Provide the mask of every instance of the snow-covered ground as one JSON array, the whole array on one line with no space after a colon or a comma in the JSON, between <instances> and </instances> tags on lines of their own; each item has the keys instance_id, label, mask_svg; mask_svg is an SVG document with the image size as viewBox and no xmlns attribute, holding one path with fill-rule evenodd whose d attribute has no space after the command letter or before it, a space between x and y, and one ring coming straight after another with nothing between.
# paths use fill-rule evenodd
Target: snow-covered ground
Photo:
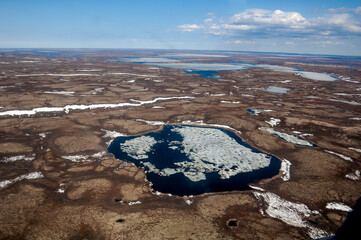
<instances>
[{"instance_id":1,"label":"snow-covered ground","mask_svg":"<svg viewBox=\"0 0 361 240\"><path fill-rule=\"evenodd\" d=\"M96 153L92 155L74 155L62 156L63 159L65 159L69 160L73 162L89 162L91 161L104 159L105 155L106 157L107 152L103 151L102 152Z\"/></svg>"},{"instance_id":2,"label":"snow-covered ground","mask_svg":"<svg viewBox=\"0 0 361 240\"><path fill-rule=\"evenodd\" d=\"M347 161L349 161L353 162L353 161L350 157L343 155L342 154L327 150L324 151L327 152L327 153L335 155Z\"/></svg>"},{"instance_id":3,"label":"snow-covered ground","mask_svg":"<svg viewBox=\"0 0 361 240\"><path fill-rule=\"evenodd\" d=\"M266 123L267 123L272 127L273 127L279 124L281 121L282 120L278 119L272 117L272 119L271 117L269 121L266 121Z\"/></svg>"},{"instance_id":4,"label":"snow-covered ground","mask_svg":"<svg viewBox=\"0 0 361 240\"><path fill-rule=\"evenodd\" d=\"M314 227L307 222L306 218L314 214L319 214L319 211L312 211L304 204L291 202L284 199L273 193L269 192L253 192L261 207L260 211L262 215L267 215L274 218L278 219L292 226L298 227L305 228L312 239L324 237L329 236L330 234L320 229Z\"/></svg>"},{"instance_id":5,"label":"snow-covered ground","mask_svg":"<svg viewBox=\"0 0 361 240\"><path fill-rule=\"evenodd\" d=\"M136 119L136 121L141 122L143 122L149 125L165 125L166 123L162 121L152 121L140 119Z\"/></svg>"},{"instance_id":6,"label":"snow-covered ground","mask_svg":"<svg viewBox=\"0 0 361 240\"><path fill-rule=\"evenodd\" d=\"M73 91L57 91L49 92L51 91L46 91L43 93L49 94L62 95L66 95L71 96L75 94L75 92Z\"/></svg>"},{"instance_id":7,"label":"snow-covered ground","mask_svg":"<svg viewBox=\"0 0 361 240\"><path fill-rule=\"evenodd\" d=\"M283 159L281 164L281 168L280 170L282 173L281 179L285 181L289 181L290 179L290 168L292 164L291 163L291 162L285 159Z\"/></svg>"},{"instance_id":8,"label":"snow-covered ground","mask_svg":"<svg viewBox=\"0 0 361 240\"><path fill-rule=\"evenodd\" d=\"M4 158L0 160L0 162L3 162L7 163L12 162L23 160L27 161L31 161L35 159L35 154L33 154L29 156L21 155L14 156L8 157L4 157Z\"/></svg>"},{"instance_id":9,"label":"snow-covered ground","mask_svg":"<svg viewBox=\"0 0 361 240\"><path fill-rule=\"evenodd\" d=\"M351 180L358 181L356 180L360 180L360 172L359 170L355 170L355 172L353 173L346 174L346 175L345 177Z\"/></svg>"},{"instance_id":10,"label":"snow-covered ground","mask_svg":"<svg viewBox=\"0 0 361 240\"><path fill-rule=\"evenodd\" d=\"M3 188L9 185L22 180L26 179L30 180L33 179L37 179L42 178L44 177L42 173L40 172L33 172L31 173L27 173L29 174L22 175L10 180L5 180L0 182L0 188Z\"/></svg>"},{"instance_id":11,"label":"snow-covered ground","mask_svg":"<svg viewBox=\"0 0 361 240\"><path fill-rule=\"evenodd\" d=\"M152 104L161 101L181 99L192 99L195 97L186 96L182 96L184 97L159 97L152 100L139 101L135 101L138 103L131 103L123 102L125 103L107 104L101 104L79 105L67 105L64 107L44 107L36 108L29 110L12 110L1 112L0 111L0 116L16 116L27 115L29 116L34 115L37 113L63 112L68 113L72 110L88 110L103 108L103 109L110 108L116 108L132 106L134 107L141 106L147 104Z\"/></svg>"},{"instance_id":12,"label":"snow-covered ground","mask_svg":"<svg viewBox=\"0 0 361 240\"><path fill-rule=\"evenodd\" d=\"M342 203L332 202L328 203L327 203L326 207L327 209L336 210L348 212L351 212L352 210L352 208Z\"/></svg>"}]
</instances>

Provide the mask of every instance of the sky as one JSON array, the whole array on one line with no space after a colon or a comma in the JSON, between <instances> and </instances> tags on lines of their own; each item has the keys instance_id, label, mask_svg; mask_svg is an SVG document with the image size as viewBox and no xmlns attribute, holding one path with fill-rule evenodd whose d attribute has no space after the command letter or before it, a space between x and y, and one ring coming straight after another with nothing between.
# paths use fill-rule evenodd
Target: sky
<instances>
[{"instance_id":1,"label":"sky","mask_svg":"<svg viewBox=\"0 0 361 240\"><path fill-rule=\"evenodd\" d=\"M0 48L134 48L220 50L298 53L341 55L354 55L361 56L361 0L279 0L275 1L269 0L55 0L0 0Z\"/></svg>"}]
</instances>

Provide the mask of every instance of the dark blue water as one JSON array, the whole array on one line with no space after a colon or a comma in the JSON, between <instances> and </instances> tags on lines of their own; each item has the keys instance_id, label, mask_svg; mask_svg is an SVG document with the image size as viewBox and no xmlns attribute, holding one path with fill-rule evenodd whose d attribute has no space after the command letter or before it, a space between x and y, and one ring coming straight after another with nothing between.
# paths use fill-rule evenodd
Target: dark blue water
<instances>
[{"instance_id":1,"label":"dark blue water","mask_svg":"<svg viewBox=\"0 0 361 240\"><path fill-rule=\"evenodd\" d=\"M222 80L220 75L218 75L219 73L219 71L203 70L185 70L186 73L193 74L197 74L201 76L199 77L207 78L211 79Z\"/></svg>"},{"instance_id":2,"label":"dark blue water","mask_svg":"<svg viewBox=\"0 0 361 240\"><path fill-rule=\"evenodd\" d=\"M247 109L246 111L252 114L255 114L255 111L251 109Z\"/></svg>"},{"instance_id":3,"label":"dark blue water","mask_svg":"<svg viewBox=\"0 0 361 240\"><path fill-rule=\"evenodd\" d=\"M179 146L179 150L173 150L169 148L169 142L174 141L178 141L182 142L183 138L179 133L171 131L174 128L185 127L181 126L164 125L164 129L158 132L154 132L143 135L153 137L157 142L148 154L148 158L139 160L133 158L121 150L120 145L126 141L140 136L126 137L118 137L113 140L108 149L110 153L114 154L116 158L133 163L139 167L144 167L147 172L147 178L153 185L152 187L159 192L182 196L187 195L196 195L209 192L216 192L240 190L250 190L249 184L262 179L269 178L279 173L281 161L274 156L270 156L271 161L269 166L249 172L240 173L227 179L221 179L217 172L205 173L206 180L192 181L181 172L168 176L162 176L157 173L149 171L149 168L143 164L148 162L151 163L158 169L171 168L177 168L176 162L191 161L183 151L182 145ZM240 144L248 148L252 149L252 152L261 153L261 152L244 143L235 133L223 129L219 129L234 139Z\"/></svg>"}]
</instances>

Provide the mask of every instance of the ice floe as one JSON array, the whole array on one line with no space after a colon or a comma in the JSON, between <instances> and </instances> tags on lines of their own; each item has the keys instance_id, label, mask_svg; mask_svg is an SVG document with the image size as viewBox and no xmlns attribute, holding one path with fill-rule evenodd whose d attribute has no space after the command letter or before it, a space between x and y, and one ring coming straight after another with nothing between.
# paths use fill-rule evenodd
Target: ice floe
<instances>
[{"instance_id":1,"label":"ice floe","mask_svg":"<svg viewBox=\"0 0 361 240\"><path fill-rule=\"evenodd\" d=\"M329 236L330 234L320 229L313 227L304 219L311 216L311 214L319 214L319 211L312 211L304 204L291 202L283 199L277 195L273 193L267 192L254 192L255 197L260 203L261 207L260 211L262 215L269 215L270 217L278 219L292 226L306 228L309 235L312 239L317 238Z\"/></svg>"},{"instance_id":2,"label":"ice floe","mask_svg":"<svg viewBox=\"0 0 361 240\"><path fill-rule=\"evenodd\" d=\"M42 178L44 177L42 173L40 172L33 172L31 173L27 173L29 174L22 175L10 180L5 180L0 182L0 188L3 188L9 185L14 183L25 179L29 180Z\"/></svg>"},{"instance_id":3,"label":"ice floe","mask_svg":"<svg viewBox=\"0 0 361 240\"><path fill-rule=\"evenodd\" d=\"M193 125L198 125L202 126L215 127L227 129L231 130L239 134L241 134L241 132L233 128L226 125L214 124L208 124L203 122L203 120L193 121L195 122L193 122L189 120L184 120L186 121L182 121L182 124Z\"/></svg>"},{"instance_id":4,"label":"ice floe","mask_svg":"<svg viewBox=\"0 0 361 240\"><path fill-rule=\"evenodd\" d=\"M21 155L13 156L9 157L5 157L2 159L0 161L1 162L7 163L12 162L21 161L19 160L31 161L35 159L35 154L33 154L29 156Z\"/></svg>"},{"instance_id":5,"label":"ice floe","mask_svg":"<svg viewBox=\"0 0 361 240\"><path fill-rule=\"evenodd\" d=\"M267 88L263 90L273 93L286 93L292 89L280 87L274 86L270 86Z\"/></svg>"},{"instance_id":6,"label":"ice floe","mask_svg":"<svg viewBox=\"0 0 361 240\"><path fill-rule=\"evenodd\" d=\"M281 163L281 168L280 170L282 173L281 179L284 181L289 181L290 179L290 168L292 164L291 163L291 162L285 159L283 159Z\"/></svg>"},{"instance_id":7,"label":"ice floe","mask_svg":"<svg viewBox=\"0 0 361 240\"><path fill-rule=\"evenodd\" d=\"M345 177L351 180L358 181L356 180L360 180L360 172L361 171L357 170L353 173L346 174L346 175Z\"/></svg>"},{"instance_id":8,"label":"ice floe","mask_svg":"<svg viewBox=\"0 0 361 240\"><path fill-rule=\"evenodd\" d=\"M353 162L353 161L350 157L343 155L342 154L327 150L324 151L327 152L327 153L335 155L347 161L349 161Z\"/></svg>"},{"instance_id":9,"label":"ice floe","mask_svg":"<svg viewBox=\"0 0 361 240\"><path fill-rule=\"evenodd\" d=\"M260 127L259 129L265 131L266 131L277 136L286 141L291 143L303 146L307 146L311 147L314 146L313 144L297 136L281 132L275 130L271 128Z\"/></svg>"},{"instance_id":10,"label":"ice floe","mask_svg":"<svg viewBox=\"0 0 361 240\"><path fill-rule=\"evenodd\" d=\"M266 121L266 123L267 123L272 127L273 127L279 124L281 121L282 120L278 119L272 117L270 120L271 121Z\"/></svg>"},{"instance_id":11,"label":"ice floe","mask_svg":"<svg viewBox=\"0 0 361 240\"><path fill-rule=\"evenodd\" d=\"M143 159L147 159L148 157L147 153L148 154L152 149L153 145L157 143L157 142L153 137L147 136L142 136L138 137L124 142L125 143L120 144L120 147L123 152L125 152L131 157L138 160Z\"/></svg>"},{"instance_id":12,"label":"ice floe","mask_svg":"<svg viewBox=\"0 0 361 240\"><path fill-rule=\"evenodd\" d=\"M305 71L301 71L296 73L296 75L298 75L308 79L319 81L335 81L338 79L328 74L324 73L311 72Z\"/></svg>"},{"instance_id":13,"label":"ice floe","mask_svg":"<svg viewBox=\"0 0 361 240\"><path fill-rule=\"evenodd\" d=\"M175 128L171 130L178 133L183 137L182 145L186 154L191 161L178 162L174 164L180 166L184 175L193 181L205 180L206 178L204 173L217 172L223 180L242 172L248 172L269 166L270 162L270 157L265 154L252 152L252 150L239 144L235 140L219 129L187 127L183 127L181 128Z\"/></svg>"},{"instance_id":14,"label":"ice floe","mask_svg":"<svg viewBox=\"0 0 361 240\"><path fill-rule=\"evenodd\" d=\"M352 210L353 209L348 206L342 203L332 202L329 203L327 203L326 207L327 209L336 210L348 212L351 212Z\"/></svg>"},{"instance_id":15,"label":"ice floe","mask_svg":"<svg viewBox=\"0 0 361 240\"><path fill-rule=\"evenodd\" d=\"M133 106L134 107L141 106L147 104L152 104L161 101L180 99L192 99L195 97L188 96L184 96L182 97L158 97L152 100L138 101L136 102L138 103L131 103L123 102L125 103L107 104L101 104L79 105L67 105L64 107L44 107L36 108L29 110L12 110L1 112L0 111L0 116L17 116L26 115L30 116L39 113L62 112L68 113L72 110L89 110L103 108L103 109L110 108L116 108Z\"/></svg>"}]
</instances>

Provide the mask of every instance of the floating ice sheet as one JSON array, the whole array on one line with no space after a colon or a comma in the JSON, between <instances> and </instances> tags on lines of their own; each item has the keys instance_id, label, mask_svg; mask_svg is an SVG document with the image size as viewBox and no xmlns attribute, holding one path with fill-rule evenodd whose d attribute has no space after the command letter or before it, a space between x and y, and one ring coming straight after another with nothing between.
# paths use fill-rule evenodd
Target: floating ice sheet
<instances>
[{"instance_id":1,"label":"floating ice sheet","mask_svg":"<svg viewBox=\"0 0 361 240\"><path fill-rule=\"evenodd\" d=\"M236 134L223 129L208 127L200 127L181 125L164 125L161 131L150 133L140 136L116 138L110 145L108 150L115 155L116 158L130 162L144 168L150 181L156 186L154 189L165 193L170 193L182 196L192 194L198 194L211 191L240 190L249 189L248 183L266 177L271 177L279 173L280 161L274 157L256 150L244 143ZM207 125L202 122L195 122L199 125Z\"/></svg>"},{"instance_id":2,"label":"floating ice sheet","mask_svg":"<svg viewBox=\"0 0 361 240\"><path fill-rule=\"evenodd\" d=\"M280 87L275 86L271 86L267 88L264 90L272 93L286 93L292 89Z\"/></svg>"}]
</instances>

